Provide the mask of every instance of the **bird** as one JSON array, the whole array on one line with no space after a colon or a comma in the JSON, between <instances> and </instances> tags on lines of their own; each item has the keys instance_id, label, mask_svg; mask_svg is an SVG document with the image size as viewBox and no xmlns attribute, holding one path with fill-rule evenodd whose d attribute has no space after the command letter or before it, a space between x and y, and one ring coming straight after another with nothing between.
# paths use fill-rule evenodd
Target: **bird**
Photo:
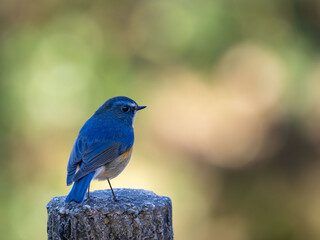
<instances>
[{"instance_id":1,"label":"bird","mask_svg":"<svg viewBox=\"0 0 320 240\"><path fill-rule=\"evenodd\" d=\"M93 179L100 180L107 180L113 196L113 200L118 201L111 185L110 180L118 176L124 169L127 165L131 157L133 148L134 138L134 128L133 126L136 114L140 110L146 108L146 106L140 106L133 100L124 96L118 96L109 99L87 120L81 129L76 139L71 152L67 166L67 175L66 179L67 187L73 183L72 188L65 200L68 203L73 201L81 204L84 200L86 191L88 191L87 198L89 198L90 184Z\"/></svg>"}]
</instances>

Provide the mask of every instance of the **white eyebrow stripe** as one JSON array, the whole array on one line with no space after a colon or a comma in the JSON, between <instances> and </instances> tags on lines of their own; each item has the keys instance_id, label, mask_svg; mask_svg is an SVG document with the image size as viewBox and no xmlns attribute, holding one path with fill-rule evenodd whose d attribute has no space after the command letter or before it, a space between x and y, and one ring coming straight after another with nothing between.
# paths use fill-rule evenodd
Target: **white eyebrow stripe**
<instances>
[{"instance_id":1,"label":"white eyebrow stripe","mask_svg":"<svg viewBox=\"0 0 320 240\"><path fill-rule=\"evenodd\" d=\"M133 107L137 106L133 103L128 104L129 106Z\"/></svg>"},{"instance_id":2,"label":"white eyebrow stripe","mask_svg":"<svg viewBox=\"0 0 320 240\"><path fill-rule=\"evenodd\" d=\"M136 107L137 105L137 104L129 102L123 101L119 101L119 102L115 104L117 105L126 105L132 107Z\"/></svg>"}]
</instances>

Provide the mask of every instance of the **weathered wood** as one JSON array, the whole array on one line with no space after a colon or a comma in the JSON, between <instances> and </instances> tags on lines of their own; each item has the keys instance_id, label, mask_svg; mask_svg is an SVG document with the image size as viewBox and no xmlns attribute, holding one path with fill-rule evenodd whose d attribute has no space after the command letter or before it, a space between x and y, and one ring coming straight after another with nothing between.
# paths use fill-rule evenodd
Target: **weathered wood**
<instances>
[{"instance_id":1,"label":"weathered wood","mask_svg":"<svg viewBox=\"0 0 320 240\"><path fill-rule=\"evenodd\" d=\"M74 203L65 203L65 196L53 198L47 205L48 216L47 231L49 240L54 240L59 239L63 240L70 239L125 239L160 239L169 240L173 239L172 216L172 207L170 198L157 195L149 191L137 189L114 189L118 200L117 202L113 201L111 191L109 190L102 190L91 192L89 199L80 204Z\"/></svg>"}]
</instances>

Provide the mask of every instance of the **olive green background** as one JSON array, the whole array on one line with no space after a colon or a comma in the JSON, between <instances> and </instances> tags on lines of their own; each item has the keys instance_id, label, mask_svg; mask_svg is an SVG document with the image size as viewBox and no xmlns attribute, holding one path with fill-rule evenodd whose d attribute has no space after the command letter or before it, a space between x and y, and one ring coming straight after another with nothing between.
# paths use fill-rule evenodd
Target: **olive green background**
<instances>
[{"instance_id":1,"label":"olive green background","mask_svg":"<svg viewBox=\"0 0 320 240\"><path fill-rule=\"evenodd\" d=\"M115 188L143 188L171 198L173 202L173 219L175 240L203 239L240 240L320 240L320 108L320 2L316 0L169 0L78 1L44 0L40 1L2 0L0 6L0 233L1 239L46 239L46 205L52 197L67 194L70 188L65 185L66 166L73 143L81 126L106 99L119 95L125 95L148 107L137 115L135 126L135 149L130 163L122 174L111 182ZM107 182L93 182L92 189L108 188Z\"/></svg>"}]
</instances>

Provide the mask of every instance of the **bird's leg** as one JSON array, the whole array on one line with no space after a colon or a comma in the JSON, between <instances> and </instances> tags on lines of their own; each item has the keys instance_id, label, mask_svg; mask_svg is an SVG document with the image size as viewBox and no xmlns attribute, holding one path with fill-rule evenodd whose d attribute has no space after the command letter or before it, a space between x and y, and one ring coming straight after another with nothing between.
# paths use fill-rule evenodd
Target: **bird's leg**
<instances>
[{"instance_id":1,"label":"bird's leg","mask_svg":"<svg viewBox=\"0 0 320 240\"><path fill-rule=\"evenodd\" d=\"M115 195L110 182L109 179L110 178L107 178L109 185L113 195L113 199L114 201L118 201Z\"/></svg>"},{"instance_id":2,"label":"bird's leg","mask_svg":"<svg viewBox=\"0 0 320 240\"><path fill-rule=\"evenodd\" d=\"M88 188L87 195L87 199L91 198L90 197L89 192L90 194L90 183Z\"/></svg>"}]
</instances>

